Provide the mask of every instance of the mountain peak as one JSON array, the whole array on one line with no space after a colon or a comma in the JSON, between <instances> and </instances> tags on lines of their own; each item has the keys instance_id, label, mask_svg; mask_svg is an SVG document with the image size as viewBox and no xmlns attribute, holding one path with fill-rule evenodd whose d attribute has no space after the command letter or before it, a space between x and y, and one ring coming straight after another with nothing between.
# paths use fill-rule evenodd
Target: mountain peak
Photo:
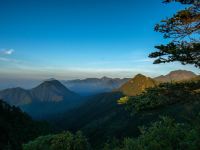
<instances>
[{"instance_id":1,"label":"mountain peak","mask_svg":"<svg viewBox=\"0 0 200 150\"><path fill-rule=\"evenodd\" d=\"M46 83L53 84L59 84L57 83L61 84L61 82L55 79L50 79L52 80L47 80L42 83Z\"/></svg>"},{"instance_id":2,"label":"mountain peak","mask_svg":"<svg viewBox=\"0 0 200 150\"><path fill-rule=\"evenodd\" d=\"M75 96L79 96L77 95L73 92L66 88L60 81L56 80L47 80L49 81L45 81L38 86L32 89L31 91L33 96L37 98L37 100L42 101L54 101L56 102L61 101L66 99L66 97Z\"/></svg>"},{"instance_id":3,"label":"mountain peak","mask_svg":"<svg viewBox=\"0 0 200 150\"><path fill-rule=\"evenodd\" d=\"M45 80L44 81L44 82L47 81L57 80L54 78L50 78Z\"/></svg>"},{"instance_id":4,"label":"mountain peak","mask_svg":"<svg viewBox=\"0 0 200 150\"><path fill-rule=\"evenodd\" d=\"M104 76L100 79L105 80L111 79L111 78Z\"/></svg>"},{"instance_id":5,"label":"mountain peak","mask_svg":"<svg viewBox=\"0 0 200 150\"><path fill-rule=\"evenodd\" d=\"M134 78L130 80L120 87L120 91L124 93L125 95L129 96L133 96L137 95L141 93L147 88L152 87L156 85L156 80L155 82L152 78L148 77L145 76L141 74L137 74Z\"/></svg>"},{"instance_id":6,"label":"mountain peak","mask_svg":"<svg viewBox=\"0 0 200 150\"><path fill-rule=\"evenodd\" d=\"M185 70L173 70L175 71L171 71L168 75L179 74L188 74L196 76L196 74L194 72Z\"/></svg>"},{"instance_id":7,"label":"mountain peak","mask_svg":"<svg viewBox=\"0 0 200 150\"><path fill-rule=\"evenodd\" d=\"M194 73L190 71L184 70L174 70L176 71L171 71L171 72L164 76L162 75L163 76L159 76L153 79L157 80L156 81L162 82L166 82L177 81L188 80L196 77L197 75Z\"/></svg>"},{"instance_id":8,"label":"mountain peak","mask_svg":"<svg viewBox=\"0 0 200 150\"><path fill-rule=\"evenodd\" d=\"M66 88L61 82L55 79L51 79L53 80L47 80L43 82L37 87L35 88L42 87L47 87L48 88L52 86L59 87Z\"/></svg>"},{"instance_id":9,"label":"mountain peak","mask_svg":"<svg viewBox=\"0 0 200 150\"><path fill-rule=\"evenodd\" d=\"M142 74L136 74L138 75L134 75L136 76L132 79L137 78L149 78Z\"/></svg>"}]
</instances>

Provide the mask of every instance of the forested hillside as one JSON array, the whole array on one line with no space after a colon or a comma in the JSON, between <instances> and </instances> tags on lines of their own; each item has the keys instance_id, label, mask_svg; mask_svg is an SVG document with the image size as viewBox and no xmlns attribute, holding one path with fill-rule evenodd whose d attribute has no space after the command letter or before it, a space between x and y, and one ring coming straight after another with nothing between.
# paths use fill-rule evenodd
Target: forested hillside
<instances>
[{"instance_id":1,"label":"forested hillside","mask_svg":"<svg viewBox=\"0 0 200 150\"><path fill-rule=\"evenodd\" d=\"M148 148L159 149L178 149L178 147L184 148L183 144L190 149L198 149L198 133L199 116L200 102L200 92L199 94L200 84L199 80L192 81L177 83L167 83L154 87L148 89L138 96L126 97L129 100L118 102L124 95L118 92L101 94L91 98L89 101L77 108L64 114L52 121L59 132L63 130L67 130L75 132L81 130L88 140L92 149L117 149L124 150L135 149L139 149L143 150L147 145ZM179 140L176 142L172 141L175 139ZM163 133L166 136L162 137ZM155 141L157 144L153 145Z\"/></svg>"},{"instance_id":2,"label":"forested hillside","mask_svg":"<svg viewBox=\"0 0 200 150\"><path fill-rule=\"evenodd\" d=\"M34 139L35 138L41 135L43 135L47 134L51 132L51 129L49 125L45 122L43 122L33 121L30 116L20 110L20 108L13 106L11 106L5 102L1 100L0 101L0 149L3 150L21 150L22 148L22 144Z\"/></svg>"}]
</instances>

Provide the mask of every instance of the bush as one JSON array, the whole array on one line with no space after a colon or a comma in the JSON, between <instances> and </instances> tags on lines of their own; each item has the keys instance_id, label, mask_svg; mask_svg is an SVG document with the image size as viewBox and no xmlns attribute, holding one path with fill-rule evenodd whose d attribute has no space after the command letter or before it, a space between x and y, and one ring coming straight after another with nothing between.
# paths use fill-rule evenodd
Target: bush
<instances>
[{"instance_id":1,"label":"bush","mask_svg":"<svg viewBox=\"0 0 200 150\"><path fill-rule=\"evenodd\" d=\"M126 138L123 143L120 147L118 145L116 148L112 148L112 149L121 150L199 150L200 148L200 138L199 129L195 127L183 124L176 123L175 120L172 119L168 117L162 117L161 120L154 123L148 128L141 127L141 135L137 138Z\"/></svg>"},{"instance_id":2,"label":"bush","mask_svg":"<svg viewBox=\"0 0 200 150\"><path fill-rule=\"evenodd\" d=\"M39 137L36 139L35 140L23 145L23 150L89 150L90 148L89 144L88 144L87 140L82 134L79 130L75 135L69 132L63 132L65 133L51 135L43 136Z\"/></svg>"}]
</instances>

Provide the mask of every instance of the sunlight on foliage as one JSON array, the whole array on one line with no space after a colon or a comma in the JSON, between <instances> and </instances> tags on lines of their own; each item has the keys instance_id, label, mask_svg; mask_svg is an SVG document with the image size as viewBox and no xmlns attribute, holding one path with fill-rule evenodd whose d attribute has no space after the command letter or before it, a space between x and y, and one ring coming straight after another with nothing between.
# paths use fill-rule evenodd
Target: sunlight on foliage
<instances>
[{"instance_id":1,"label":"sunlight on foliage","mask_svg":"<svg viewBox=\"0 0 200 150\"><path fill-rule=\"evenodd\" d=\"M116 102L120 105L125 104L128 102L129 98L130 97L126 96L121 98Z\"/></svg>"},{"instance_id":2,"label":"sunlight on foliage","mask_svg":"<svg viewBox=\"0 0 200 150\"><path fill-rule=\"evenodd\" d=\"M200 93L195 91L199 91L200 87L200 80L191 82L169 83L165 83L161 84L160 85L153 88L146 89L146 92L144 92L140 95L132 97L130 97L126 104L126 109L134 114L135 113L141 111L158 108L159 107L165 107L165 106L174 104L179 102L183 102L200 101Z\"/></svg>"}]
</instances>

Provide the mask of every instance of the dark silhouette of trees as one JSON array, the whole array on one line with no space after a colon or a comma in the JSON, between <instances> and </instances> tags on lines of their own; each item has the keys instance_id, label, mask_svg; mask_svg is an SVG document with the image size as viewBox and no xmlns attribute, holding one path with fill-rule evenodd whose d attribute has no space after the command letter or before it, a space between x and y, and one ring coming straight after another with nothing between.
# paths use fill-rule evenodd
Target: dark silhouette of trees
<instances>
[{"instance_id":1,"label":"dark silhouette of trees","mask_svg":"<svg viewBox=\"0 0 200 150\"><path fill-rule=\"evenodd\" d=\"M40 135L46 134L50 132L50 129L47 123L43 122L33 121L26 113L22 112L20 108L13 106L11 106L5 102L1 100L0 101L0 149L3 150L21 150L22 148L22 144L39 136Z\"/></svg>"},{"instance_id":2,"label":"dark silhouette of trees","mask_svg":"<svg viewBox=\"0 0 200 150\"><path fill-rule=\"evenodd\" d=\"M155 27L155 31L163 34L163 37L171 40L172 41L165 45L164 44L154 47L158 50L157 51L153 52L148 56L151 58L156 58L156 59L153 64L166 63L177 61L181 62L183 65L187 64L191 64L196 66L196 67L200 68L200 14L200 1L198 0L165 0L164 3L177 2L178 2L184 5L185 5L189 6L183 10L179 11L170 18L165 19L161 21L161 23L156 25Z\"/></svg>"}]
</instances>

